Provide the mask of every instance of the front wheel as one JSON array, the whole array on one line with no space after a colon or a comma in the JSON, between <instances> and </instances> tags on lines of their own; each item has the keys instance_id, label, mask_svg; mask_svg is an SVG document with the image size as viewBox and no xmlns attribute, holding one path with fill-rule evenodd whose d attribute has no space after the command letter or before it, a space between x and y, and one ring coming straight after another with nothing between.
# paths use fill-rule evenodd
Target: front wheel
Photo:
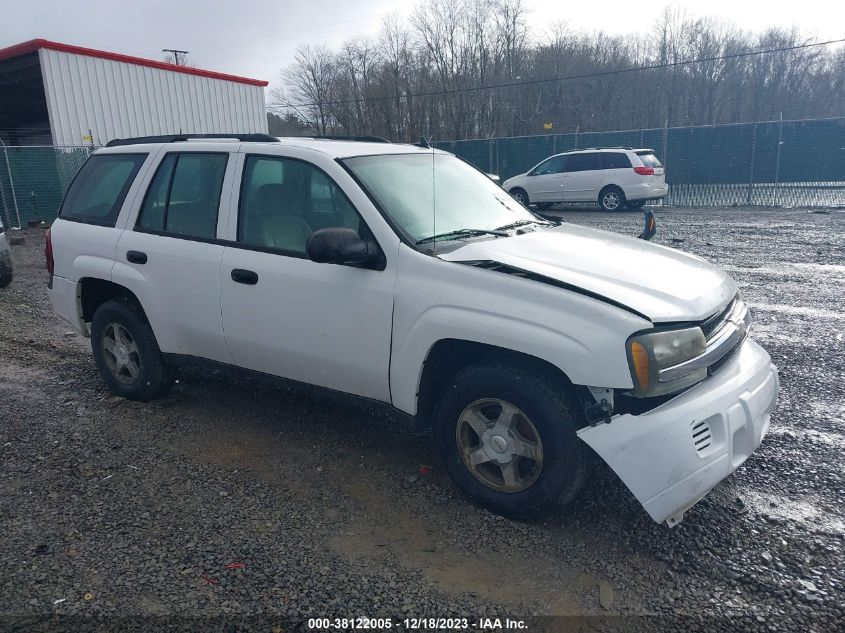
<instances>
[{"instance_id":1,"label":"front wheel","mask_svg":"<svg viewBox=\"0 0 845 633\"><path fill-rule=\"evenodd\" d=\"M520 203L524 206L528 207L530 202L529 197L526 191L520 188L514 188L509 191L510 195Z\"/></svg>"},{"instance_id":2,"label":"front wheel","mask_svg":"<svg viewBox=\"0 0 845 633\"><path fill-rule=\"evenodd\" d=\"M598 201L602 210L607 211L617 211L622 209L626 202L624 194L618 187L613 186L611 187L607 187L600 192Z\"/></svg>"},{"instance_id":3,"label":"front wheel","mask_svg":"<svg viewBox=\"0 0 845 633\"><path fill-rule=\"evenodd\" d=\"M104 302L95 312L91 327L91 341L94 360L105 382L112 392L130 400L147 401L167 393L173 385L173 376L169 367L165 365L152 329L140 309L130 301L119 299Z\"/></svg>"},{"instance_id":4,"label":"front wheel","mask_svg":"<svg viewBox=\"0 0 845 633\"><path fill-rule=\"evenodd\" d=\"M539 517L553 513L576 496L585 481L588 461L584 446L575 434L582 421L566 389L558 380L523 367L494 363L486 363L466 368L452 378L435 414L434 426L435 440L450 477L471 500L500 514L517 518Z\"/></svg>"}]
</instances>

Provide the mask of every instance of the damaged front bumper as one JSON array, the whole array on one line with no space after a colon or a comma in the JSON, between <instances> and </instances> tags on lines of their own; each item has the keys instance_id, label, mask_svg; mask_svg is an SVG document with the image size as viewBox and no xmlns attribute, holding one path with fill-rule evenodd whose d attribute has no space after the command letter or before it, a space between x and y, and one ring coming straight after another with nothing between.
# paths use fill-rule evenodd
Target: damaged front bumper
<instances>
[{"instance_id":1,"label":"damaged front bumper","mask_svg":"<svg viewBox=\"0 0 845 633\"><path fill-rule=\"evenodd\" d=\"M766 351L751 340L746 340L734 356L718 372L687 391L652 410L640 415L625 414L613 417L611 422L581 429L577 434L608 463L656 522L666 521L670 527L681 521L683 514L724 478L738 468L759 445L768 430L771 414L775 408L779 387L777 370Z\"/></svg>"}]
</instances>

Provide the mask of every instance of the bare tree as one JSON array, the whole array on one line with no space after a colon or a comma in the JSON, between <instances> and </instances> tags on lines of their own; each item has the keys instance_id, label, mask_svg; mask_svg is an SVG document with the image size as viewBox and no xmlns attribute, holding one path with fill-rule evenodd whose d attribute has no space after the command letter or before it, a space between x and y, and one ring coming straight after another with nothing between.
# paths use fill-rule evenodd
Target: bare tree
<instances>
[{"instance_id":1,"label":"bare tree","mask_svg":"<svg viewBox=\"0 0 845 633\"><path fill-rule=\"evenodd\" d=\"M717 18L696 18L669 6L648 33L626 36L581 32L556 24L544 33L530 33L524 0L422 0L405 25L395 15L386 18L376 39L352 38L335 53L322 46L300 47L292 64L283 71L285 87L272 93L272 109L295 117L319 133L374 134L408 142L420 136L457 139L562 132L649 128L680 125L705 125L786 117L799 118L845 115L845 52L818 48L797 48L809 41L796 29L773 29L753 34ZM757 55L757 50L784 49Z\"/></svg>"}]
</instances>

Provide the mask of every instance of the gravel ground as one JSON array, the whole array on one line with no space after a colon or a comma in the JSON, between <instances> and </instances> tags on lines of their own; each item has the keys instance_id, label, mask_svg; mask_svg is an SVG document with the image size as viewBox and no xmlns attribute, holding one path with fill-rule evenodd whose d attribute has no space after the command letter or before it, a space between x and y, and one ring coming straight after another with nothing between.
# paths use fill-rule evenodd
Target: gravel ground
<instances>
[{"instance_id":1,"label":"gravel ground","mask_svg":"<svg viewBox=\"0 0 845 633\"><path fill-rule=\"evenodd\" d=\"M308 617L404 616L541 617L530 620L532 630L666 630L835 631L845 624L845 492L843 488L845 325L845 212L813 213L803 209L768 211L741 209L659 209L657 242L691 251L731 271L756 315L752 335L770 352L781 371L782 393L769 436L755 455L686 515L677 528L654 524L610 470L599 467L586 491L568 513L538 523L511 522L470 505L439 471L430 443L376 412L323 396L278 388L208 370L186 369L172 395L149 404L134 403L110 396L96 372L87 341L73 334L55 317L46 298L41 231L27 231L25 245L12 247L17 277L0 295L0 630L181 627L207 630L304 628ZM631 234L639 232L640 214L559 211L567 220Z\"/></svg>"}]
</instances>

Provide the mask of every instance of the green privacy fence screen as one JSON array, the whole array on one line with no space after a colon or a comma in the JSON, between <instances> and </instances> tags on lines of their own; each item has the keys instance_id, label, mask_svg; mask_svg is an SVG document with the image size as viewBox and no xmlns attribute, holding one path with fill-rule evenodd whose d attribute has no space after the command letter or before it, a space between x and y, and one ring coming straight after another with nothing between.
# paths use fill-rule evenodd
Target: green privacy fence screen
<instances>
[{"instance_id":1,"label":"green privacy fence screen","mask_svg":"<svg viewBox=\"0 0 845 633\"><path fill-rule=\"evenodd\" d=\"M667 181L670 187L666 204L705 206L740 205L797 206L845 206L845 118L818 120L780 121L710 126L665 128L622 131L580 133L439 142L436 146L456 154L486 172L499 175L503 180L526 171L548 156L569 150L596 147L624 146L638 148L652 148L667 167Z\"/></svg>"},{"instance_id":2,"label":"green privacy fence screen","mask_svg":"<svg viewBox=\"0 0 845 633\"><path fill-rule=\"evenodd\" d=\"M0 213L6 226L24 226L31 221L54 219L58 212L64 192L78 170L93 150L89 147L26 147L11 146L0 148Z\"/></svg>"},{"instance_id":3,"label":"green privacy fence screen","mask_svg":"<svg viewBox=\"0 0 845 633\"><path fill-rule=\"evenodd\" d=\"M439 142L436 146L455 153L485 171L497 174L503 179L526 171L546 157L564 151L589 147L623 146L652 148L667 167L667 180L670 186L666 204L685 206L761 205L782 206L845 206L845 118L818 120L778 121L727 125L545 135L507 138ZM6 226L17 226L40 220L51 220L56 217L64 192L78 169L93 151L91 147L12 147L0 147L0 213Z\"/></svg>"}]
</instances>

